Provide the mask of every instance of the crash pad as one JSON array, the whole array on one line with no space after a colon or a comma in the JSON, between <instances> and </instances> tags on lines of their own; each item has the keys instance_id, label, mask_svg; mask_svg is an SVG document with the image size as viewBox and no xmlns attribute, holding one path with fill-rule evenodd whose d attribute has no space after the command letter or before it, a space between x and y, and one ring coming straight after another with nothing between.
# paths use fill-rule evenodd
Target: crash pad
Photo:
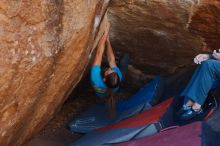
<instances>
[{"instance_id":1,"label":"crash pad","mask_svg":"<svg viewBox=\"0 0 220 146\"><path fill-rule=\"evenodd\" d=\"M202 124L201 122L197 122L192 124L180 127L174 129L161 132L158 133L154 135L127 142L114 145L115 146L201 146L201 140Z\"/></svg>"},{"instance_id":2,"label":"crash pad","mask_svg":"<svg viewBox=\"0 0 220 146\"><path fill-rule=\"evenodd\" d=\"M117 143L130 140L135 138L137 137L139 138L145 136L151 135L158 132L156 125L157 122L164 113L171 103L173 99L171 98L167 100L139 114L129 118L107 126L93 131L87 134L75 142L70 145L71 146L78 146L76 145L85 146L97 146L101 145Z\"/></svg>"},{"instance_id":3,"label":"crash pad","mask_svg":"<svg viewBox=\"0 0 220 146\"><path fill-rule=\"evenodd\" d=\"M81 114L73 120L68 124L68 129L73 132L83 133L87 133L98 128L106 126L106 125L114 123L132 116L147 109L151 108L151 106L149 103L154 94L156 87L160 80L160 79L159 75L157 77L143 87L135 94L126 100L121 100L117 101L116 106L116 113L114 117L109 116L107 107L104 103L95 105L89 108L83 113Z\"/></svg>"}]
</instances>

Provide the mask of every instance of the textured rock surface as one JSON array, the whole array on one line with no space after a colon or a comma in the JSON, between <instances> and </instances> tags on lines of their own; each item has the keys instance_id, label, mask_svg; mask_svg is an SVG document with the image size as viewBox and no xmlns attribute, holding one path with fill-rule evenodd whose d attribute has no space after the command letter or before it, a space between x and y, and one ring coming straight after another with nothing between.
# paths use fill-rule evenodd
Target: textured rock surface
<instances>
[{"instance_id":1,"label":"textured rock surface","mask_svg":"<svg viewBox=\"0 0 220 146\"><path fill-rule=\"evenodd\" d=\"M128 51L131 55L133 65L149 74L156 74L159 72L173 72L176 68L191 64L194 55L202 51L209 51L212 49L220 48L220 0L121 0L123 1L113 0L109 13L110 15L110 21L112 25L111 34L111 38L114 47L122 51Z\"/></svg>"},{"instance_id":2,"label":"textured rock surface","mask_svg":"<svg viewBox=\"0 0 220 146\"><path fill-rule=\"evenodd\" d=\"M53 116L63 103L70 92L80 79L87 64L93 47L97 41L104 29L104 20L101 28L99 26L109 0L88 0L86 1L78 0L2 0L0 2L0 93L0 146L10 145L17 146L21 145L35 133L41 129Z\"/></svg>"},{"instance_id":3,"label":"textured rock surface","mask_svg":"<svg viewBox=\"0 0 220 146\"><path fill-rule=\"evenodd\" d=\"M22 144L45 125L61 107L66 98L81 78L91 55L93 49L104 30L106 21L101 19L104 14L108 0L0 0L0 107L0 145L18 146ZM194 55L202 51L207 51L220 47L220 0L112 0L112 5L109 12L111 24L111 38L114 48L123 51L130 52L133 66L149 74L156 74L160 72L170 72L179 67L190 64ZM102 23L101 27L98 26Z\"/></svg>"}]
</instances>

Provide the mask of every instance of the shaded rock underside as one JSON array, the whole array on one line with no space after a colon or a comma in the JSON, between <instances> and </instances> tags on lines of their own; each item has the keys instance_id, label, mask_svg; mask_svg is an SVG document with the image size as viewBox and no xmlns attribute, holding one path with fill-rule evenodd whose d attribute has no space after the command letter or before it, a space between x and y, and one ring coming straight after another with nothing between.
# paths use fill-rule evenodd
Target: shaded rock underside
<instances>
[{"instance_id":1,"label":"shaded rock underside","mask_svg":"<svg viewBox=\"0 0 220 146\"><path fill-rule=\"evenodd\" d=\"M106 22L105 11L108 5L109 0L102 0L84 1L76 0L72 1L68 0L33 0L29 1L21 0L1 0L0 5L0 93L0 145L21 145L34 134L38 132L55 114L61 107L73 89L80 80L89 62L93 55L92 53L96 45L98 40L105 29ZM130 54L132 67L137 68L136 72L140 70L149 75L155 75L161 73L168 73L173 72L179 68L192 64L192 58L198 53L204 51L209 51L216 49L220 46L220 0L190 0L186 1L178 0L112 0L108 14L111 25L110 34L110 38L117 55L127 51ZM146 79L143 74L139 72L140 79Z\"/></svg>"}]
</instances>

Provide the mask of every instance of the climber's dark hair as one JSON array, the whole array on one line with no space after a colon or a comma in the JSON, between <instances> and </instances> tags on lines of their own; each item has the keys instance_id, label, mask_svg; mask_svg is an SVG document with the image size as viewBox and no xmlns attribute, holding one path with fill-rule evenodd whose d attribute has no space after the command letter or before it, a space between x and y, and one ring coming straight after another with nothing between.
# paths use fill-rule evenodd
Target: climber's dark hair
<instances>
[{"instance_id":1,"label":"climber's dark hair","mask_svg":"<svg viewBox=\"0 0 220 146\"><path fill-rule=\"evenodd\" d=\"M110 116L110 117L114 117L116 114L115 104L116 102L116 97L114 93L111 89L108 89L107 95L108 93L107 98L108 111Z\"/></svg>"},{"instance_id":2,"label":"climber's dark hair","mask_svg":"<svg viewBox=\"0 0 220 146\"><path fill-rule=\"evenodd\" d=\"M113 72L111 73L106 76L105 77L105 82L108 87L113 89L114 88L118 87L120 83L120 80L116 72Z\"/></svg>"},{"instance_id":3,"label":"climber's dark hair","mask_svg":"<svg viewBox=\"0 0 220 146\"><path fill-rule=\"evenodd\" d=\"M107 86L110 89L107 89L107 100L108 110L111 117L114 117L116 113L115 107L116 97L114 92L113 89L118 87L120 84L120 80L118 74L115 72L113 72L105 76L105 82Z\"/></svg>"}]
</instances>

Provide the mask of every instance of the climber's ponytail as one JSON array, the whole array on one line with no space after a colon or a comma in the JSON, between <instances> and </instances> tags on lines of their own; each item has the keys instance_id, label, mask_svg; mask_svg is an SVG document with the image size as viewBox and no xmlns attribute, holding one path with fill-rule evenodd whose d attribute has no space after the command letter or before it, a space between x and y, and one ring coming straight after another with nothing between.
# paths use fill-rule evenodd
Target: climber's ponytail
<instances>
[{"instance_id":1,"label":"climber's ponytail","mask_svg":"<svg viewBox=\"0 0 220 146\"><path fill-rule=\"evenodd\" d=\"M107 99L108 98L107 100L108 110L111 117L114 117L116 113L115 105L116 103L116 99L114 93L110 88L108 91L107 97L108 95Z\"/></svg>"}]
</instances>

